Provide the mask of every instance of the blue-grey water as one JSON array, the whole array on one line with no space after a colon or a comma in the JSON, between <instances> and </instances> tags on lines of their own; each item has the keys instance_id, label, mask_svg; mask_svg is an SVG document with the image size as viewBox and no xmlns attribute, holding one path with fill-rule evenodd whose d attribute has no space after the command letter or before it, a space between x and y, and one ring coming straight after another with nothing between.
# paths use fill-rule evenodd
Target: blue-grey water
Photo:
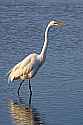
<instances>
[{"instance_id":1,"label":"blue-grey water","mask_svg":"<svg viewBox=\"0 0 83 125\"><path fill-rule=\"evenodd\" d=\"M70 1L64 0L44 0L46 1L38 0L0 0L0 125L32 125L30 124L38 125L42 124L47 125L83 125L83 0L71 0ZM48 21L53 19L60 20L64 20L64 27L55 29L56 28L51 28L49 32L48 38L49 44L48 46L46 62L36 75L31 81L32 88L33 94L31 100L31 105L29 108L29 94L28 81L25 81L21 88L20 95L20 99L17 95L17 89L21 81L15 81L11 84L8 84L7 78L6 74L10 68L20 61L29 54L33 52L39 53L43 44L44 38L44 32Z\"/></svg>"}]
</instances>

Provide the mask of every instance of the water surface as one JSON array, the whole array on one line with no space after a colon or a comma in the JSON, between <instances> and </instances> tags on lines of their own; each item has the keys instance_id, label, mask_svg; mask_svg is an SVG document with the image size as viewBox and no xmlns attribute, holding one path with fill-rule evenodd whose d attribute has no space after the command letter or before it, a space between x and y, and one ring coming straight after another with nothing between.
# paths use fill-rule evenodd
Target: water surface
<instances>
[{"instance_id":1,"label":"water surface","mask_svg":"<svg viewBox=\"0 0 83 125\"><path fill-rule=\"evenodd\" d=\"M13 1L7 0L0 1L0 125L16 125L20 124L25 125L29 123L27 121L29 115L30 117L34 116L34 112L32 112L35 107L38 113L37 117L39 117L42 124L49 125L83 125L83 1L72 0L68 1L64 0L60 1L56 0L47 0L43 2L38 0L34 1L20 0ZM6 73L7 73L9 69L25 57L32 52L36 52L39 53L43 44L44 38L44 32L48 21L53 19L63 20L65 24L63 28L56 29L54 28L50 29L48 39L49 43L48 48L46 61L42 68L41 68L36 76L31 81L33 93L31 107L30 111L25 107L29 107L29 96L28 81L25 81L21 89L20 94L22 98L22 102L18 103L17 89L21 81L16 81L13 83L8 85ZM23 116L19 116L21 111L24 113Z\"/></svg>"}]
</instances>

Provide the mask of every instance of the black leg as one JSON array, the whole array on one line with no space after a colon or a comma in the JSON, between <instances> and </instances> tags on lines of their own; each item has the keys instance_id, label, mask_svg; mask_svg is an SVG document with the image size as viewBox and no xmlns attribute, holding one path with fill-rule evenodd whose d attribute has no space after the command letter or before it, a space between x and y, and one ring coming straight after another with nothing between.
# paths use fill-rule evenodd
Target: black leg
<instances>
[{"instance_id":1,"label":"black leg","mask_svg":"<svg viewBox=\"0 0 83 125\"><path fill-rule=\"evenodd\" d=\"M30 95L32 95L31 85L30 82L30 78L29 81L29 85Z\"/></svg>"},{"instance_id":2,"label":"black leg","mask_svg":"<svg viewBox=\"0 0 83 125\"><path fill-rule=\"evenodd\" d=\"M23 82L25 81L23 79L22 82L21 82L17 92L18 92L18 97L19 95L19 91L21 87Z\"/></svg>"},{"instance_id":3,"label":"black leg","mask_svg":"<svg viewBox=\"0 0 83 125\"><path fill-rule=\"evenodd\" d=\"M29 107L31 107L31 100L32 94L30 92L29 101Z\"/></svg>"}]
</instances>

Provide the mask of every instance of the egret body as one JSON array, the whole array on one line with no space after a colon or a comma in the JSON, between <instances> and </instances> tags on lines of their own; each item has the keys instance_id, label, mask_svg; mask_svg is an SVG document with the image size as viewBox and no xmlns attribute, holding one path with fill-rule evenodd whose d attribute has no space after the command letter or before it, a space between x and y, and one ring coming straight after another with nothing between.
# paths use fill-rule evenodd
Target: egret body
<instances>
[{"instance_id":1,"label":"egret body","mask_svg":"<svg viewBox=\"0 0 83 125\"><path fill-rule=\"evenodd\" d=\"M21 86L25 79L28 79L29 80L29 84L30 94L32 94L30 82L30 80L34 77L38 70L42 65L45 61L46 57L46 53L48 45L48 38L47 40L48 36L48 32L50 28L50 27L54 26L55 27L61 27L63 26L63 22L61 21L50 21L47 26L45 32L45 37L44 44L40 53L40 54L33 53L29 55L26 57L12 68L9 70L8 74L9 76L8 81L18 80L18 79L21 80L22 80L18 89L18 94L19 96L19 91Z\"/></svg>"}]
</instances>

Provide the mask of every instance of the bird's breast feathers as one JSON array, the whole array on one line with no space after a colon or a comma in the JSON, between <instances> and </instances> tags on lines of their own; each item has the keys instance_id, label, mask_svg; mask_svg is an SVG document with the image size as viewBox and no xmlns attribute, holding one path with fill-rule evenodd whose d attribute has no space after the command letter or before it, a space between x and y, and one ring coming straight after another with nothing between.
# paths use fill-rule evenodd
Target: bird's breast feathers
<instances>
[{"instance_id":1,"label":"bird's breast feathers","mask_svg":"<svg viewBox=\"0 0 83 125\"><path fill-rule=\"evenodd\" d=\"M18 79L28 79L33 77L36 73L41 65L40 58L39 60L38 54L31 54L25 58L24 59L24 60L17 64L10 70L9 74L9 78L11 81L15 79L15 80Z\"/></svg>"}]
</instances>

